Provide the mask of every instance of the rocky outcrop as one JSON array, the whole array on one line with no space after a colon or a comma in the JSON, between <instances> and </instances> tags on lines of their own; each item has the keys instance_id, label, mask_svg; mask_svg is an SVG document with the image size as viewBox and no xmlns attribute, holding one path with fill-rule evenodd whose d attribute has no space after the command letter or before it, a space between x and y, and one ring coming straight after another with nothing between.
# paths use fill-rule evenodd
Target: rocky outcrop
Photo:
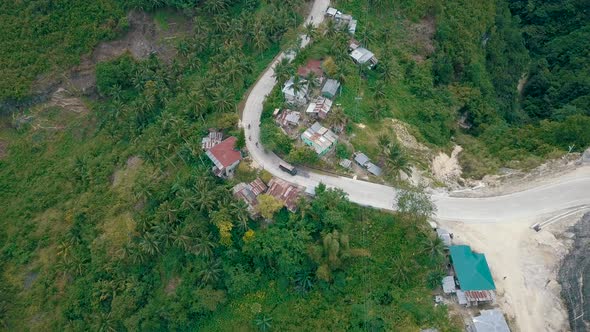
<instances>
[{"instance_id":1,"label":"rocky outcrop","mask_svg":"<svg viewBox=\"0 0 590 332\"><path fill-rule=\"evenodd\" d=\"M586 213L582 219L574 226L571 231L574 235L574 243L572 248L563 261L559 271L559 281L562 287L562 297L566 304L569 316L570 326L573 332L582 332L590 330L590 224L590 213Z\"/></svg>"}]
</instances>

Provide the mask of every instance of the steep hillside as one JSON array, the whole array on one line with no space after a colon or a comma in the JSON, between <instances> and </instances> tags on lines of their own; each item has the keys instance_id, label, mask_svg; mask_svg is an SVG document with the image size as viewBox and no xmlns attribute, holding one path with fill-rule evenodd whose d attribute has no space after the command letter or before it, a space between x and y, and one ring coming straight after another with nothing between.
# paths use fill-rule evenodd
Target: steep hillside
<instances>
[{"instance_id":1,"label":"steep hillside","mask_svg":"<svg viewBox=\"0 0 590 332\"><path fill-rule=\"evenodd\" d=\"M343 329L391 329L401 326L411 329L436 327L443 331L457 331L444 306L433 307L430 293L440 276L442 248L422 218L388 214L361 208L348 202L340 192L318 188L314 202L300 200L297 214L269 207L265 219L249 217L245 205L233 199L231 189L239 180L251 180L258 175L243 162L234 180L222 180L213 176L210 163L201 147L201 138L213 127L244 140L237 124L236 106L245 91L281 48L292 44L306 7L302 1L172 1L167 4L182 8L173 15L185 15L194 22L194 32L171 41L179 55L165 62L154 54L141 61L128 54L96 65L97 100L81 98L83 109L78 111L57 103L37 105L1 119L0 200L4 203L0 212L0 325L7 330L114 330L118 331L217 330L299 329L303 326L325 330L337 325ZM154 15L160 26L176 24L167 19L169 12L156 11ZM155 2L147 1L134 4L152 10Z\"/></svg>"}]
</instances>

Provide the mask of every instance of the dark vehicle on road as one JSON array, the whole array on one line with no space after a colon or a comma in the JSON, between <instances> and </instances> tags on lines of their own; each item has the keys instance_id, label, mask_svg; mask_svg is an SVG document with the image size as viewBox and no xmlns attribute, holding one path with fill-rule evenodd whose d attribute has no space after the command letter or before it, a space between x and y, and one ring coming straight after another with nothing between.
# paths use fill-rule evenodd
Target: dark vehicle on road
<instances>
[{"instance_id":1,"label":"dark vehicle on road","mask_svg":"<svg viewBox=\"0 0 590 332\"><path fill-rule=\"evenodd\" d=\"M282 162L279 164L279 168L283 171L288 173L292 175L296 175L297 173L297 169L293 166L284 162Z\"/></svg>"}]
</instances>

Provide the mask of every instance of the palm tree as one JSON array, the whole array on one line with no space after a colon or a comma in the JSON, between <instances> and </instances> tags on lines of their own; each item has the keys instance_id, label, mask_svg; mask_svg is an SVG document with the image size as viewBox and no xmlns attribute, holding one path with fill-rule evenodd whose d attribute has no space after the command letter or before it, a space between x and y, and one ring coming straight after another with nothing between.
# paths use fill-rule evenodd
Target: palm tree
<instances>
[{"instance_id":1,"label":"palm tree","mask_svg":"<svg viewBox=\"0 0 590 332\"><path fill-rule=\"evenodd\" d=\"M212 194L212 189L209 182L205 180L199 180L195 185L195 199L196 205L199 210L203 212L208 212L212 210L215 204L215 198Z\"/></svg>"},{"instance_id":2,"label":"palm tree","mask_svg":"<svg viewBox=\"0 0 590 332\"><path fill-rule=\"evenodd\" d=\"M385 98L386 94L385 93L385 85L383 81L382 80L378 80L372 89L374 94L375 100L380 100L384 98Z\"/></svg>"},{"instance_id":3,"label":"palm tree","mask_svg":"<svg viewBox=\"0 0 590 332\"><path fill-rule=\"evenodd\" d=\"M304 26L304 32L307 37L311 39L315 39L317 30L313 23L310 22Z\"/></svg>"},{"instance_id":4,"label":"palm tree","mask_svg":"<svg viewBox=\"0 0 590 332\"><path fill-rule=\"evenodd\" d=\"M177 45L177 49L179 54L184 57L188 56L188 55L190 52L190 45L187 40L181 40Z\"/></svg>"},{"instance_id":5,"label":"palm tree","mask_svg":"<svg viewBox=\"0 0 590 332\"><path fill-rule=\"evenodd\" d=\"M206 234L202 233L194 238L194 243L192 250L196 255L208 258L213 255L213 250L216 246L216 244L213 240L213 233L208 233Z\"/></svg>"},{"instance_id":6,"label":"palm tree","mask_svg":"<svg viewBox=\"0 0 590 332\"><path fill-rule=\"evenodd\" d=\"M175 222L176 220L176 212L179 211L175 209L170 201L164 201L164 202L160 204L156 213L159 217L161 221L162 220L166 223L170 224Z\"/></svg>"},{"instance_id":7,"label":"palm tree","mask_svg":"<svg viewBox=\"0 0 590 332\"><path fill-rule=\"evenodd\" d=\"M106 313L101 310L100 309L99 313L94 315L95 319L93 323L93 330L100 332L112 332L116 331L116 320L113 316L112 318L111 312L107 313Z\"/></svg>"},{"instance_id":8,"label":"palm tree","mask_svg":"<svg viewBox=\"0 0 590 332\"><path fill-rule=\"evenodd\" d=\"M197 274L199 279L202 284L211 284L217 282L220 278L223 270L222 268L221 261L217 259L209 259L204 265Z\"/></svg>"},{"instance_id":9,"label":"palm tree","mask_svg":"<svg viewBox=\"0 0 590 332\"><path fill-rule=\"evenodd\" d=\"M272 326L272 318L268 316L265 314L259 314L254 320L254 322L257 327L259 331L261 331L265 332L270 330Z\"/></svg>"},{"instance_id":10,"label":"palm tree","mask_svg":"<svg viewBox=\"0 0 590 332\"><path fill-rule=\"evenodd\" d=\"M262 28L258 28L260 29L255 30L253 41L255 48L259 51L261 51L265 49L268 45L269 41L267 36L265 32Z\"/></svg>"},{"instance_id":11,"label":"palm tree","mask_svg":"<svg viewBox=\"0 0 590 332\"><path fill-rule=\"evenodd\" d=\"M152 256L156 254L157 253L161 253L160 250L160 246L161 244L157 238L151 233L145 233L141 239L139 245L142 251Z\"/></svg>"},{"instance_id":12,"label":"palm tree","mask_svg":"<svg viewBox=\"0 0 590 332\"><path fill-rule=\"evenodd\" d=\"M173 243L172 228L169 223L163 222L154 225L150 230L151 233L153 233L158 242L162 244L166 248L171 247Z\"/></svg>"},{"instance_id":13,"label":"palm tree","mask_svg":"<svg viewBox=\"0 0 590 332\"><path fill-rule=\"evenodd\" d=\"M386 134L382 133L383 134L378 135L378 144L382 149L384 152L389 145L390 145L392 140L390 136Z\"/></svg>"},{"instance_id":14,"label":"palm tree","mask_svg":"<svg viewBox=\"0 0 590 332\"><path fill-rule=\"evenodd\" d=\"M402 254L395 259L390 266L391 274L393 277L393 282L403 287L408 285L410 281L412 275L414 274L411 267L414 262L410 259L407 254Z\"/></svg>"},{"instance_id":15,"label":"palm tree","mask_svg":"<svg viewBox=\"0 0 590 332\"><path fill-rule=\"evenodd\" d=\"M432 257L439 257L443 255L444 251L444 244L441 238L437 236L427 236L422 242L423 248L423 252L431 256Z\"/></svg>"},{"instance_id":16,"label":"palm tree","mask_svg":"<svg viewBox=\"0 0 590 332\"><path fill-rule=\"evenodd\" d=\"M204 123L204 114L206 113L207 105L207 98L202 88L198 88L193 90L189 93L190 104L190 108L194 113L194 115L200 118Z\"/></svg>"},{"instance_id":17,"label":"palm tree","mask_svg":"<svg viewBox=\"0 0 590 332\"><path fill-rule=\"evenodd\" d=\"M332 20L328 20L325 22L324 29L324 33L327 37L331 38L335 36L337 32L337 28L334 21Z\"/></svg>"},{"instance_id":18,"label":"palm tree","mask_svg":"<svg viewBox=\"0 0 590 332\"><path fill-rule=\"evenodd\" d=\"M219 13L224 10L228 8L229 4L228 4L227 0L208 0L204 2L203 7L207 12L214 14Z\"/></svg>"},{"instance_id":19,"label":"palm tree","mask_svg":"<svg viewBox=\"0 0 590 332\"><path fill-rule=\"evenodd\" d=\"M180 202L180 208L185 211L189 211L193 209L195 209L196 201L195 197L194 192L187 188L181 188L177 193L176 195Z\"/></svg>"},{"instance_id":20,"label":"palm tree","mask_svg":"<svg viewBox=\"0 0 590 332\"><path fill-rule=\"evenodd\" d=\"M222 112L232 111L235 106L233 100L232 91L227 87L222 87L217 90L214 95L213 102L216 108Z\"/></svg>"},{"instance_id":21,"label":"palm tree","mask_svg":"<svg viewBox=\"0 0 590 332\"><path fill-rule=\"evenodd\" d=\"M174 227L171 233L172 244L178 248L185 250L188 250L190 246L190 238L186 233L185 228L184 228L179 225L175 227Z\"/></svg>"},{"instance_id":22,"label":"palm tree","mask_svg":"<svg viewBox=\"0 0 590 332\"><path fill-rule=\"evenodd\" d=\"M239 201L235 201L231 203L230 208L231 208L231 212L234 217L239 223L240 228L244 231L248 230L248 220L249 218L248 207L245 202L244 202L240 200Z\"/></svg>"},{"instance_id":23,"label":"palm tree","mask_svg":"<svg viewBox=\"0 0 590 332\"><path fill-rule=\"evenodd\" d=\"M400 172L404 172L407 176L411 174L411 167L409 161L403 152L399 144L392 144L387 151L387 163L391 170L395 172L394 174L396 178L398 177Z\"/></svg>"},{"instance_id":24,"label":"palm tree","mask_svg":"<svg viewBox=\"0 0 590 332\"><path fill-rule=\"evenodd\" d=\"M284 58L276 64L274 68L274 72L273 77L275 77L278 82L283 82L289 79L294 73L293 67L291 63L288 58Z\"/></svg>"},{"instance_id":25,"label":"palm tree","mask_svg":"<svg viewBox=\"0 0 590 332\"><path fill-rule=\"evenodd\" d=\"M331 111L326 120L329 125L334 128L343 128L346 124L348 119L341 106L334 106Z\"/></svg>"},{"instance_id":26,"label":"palm tree","mask_svg":"<svg viewBox=\"0 0 590 332\"><path fill-rule=\"evenodd\" d=\"M296 287L295 287L298 292L302 293L306 293L310 291L313 287L315 275L312 272L308 270L303 270L305 271L300 271L296 273L295 282Z\"/></svg>"},{"instance_id":27,"label":"palm tree","mask_svg":"<svg viewBox=\"0 0 590 332\"><path fill-rule=\"evenodd\" d=\"M299 75L295 75L293 79L293 83L292 88L295 95L304 90L305 87L307 82L306 81L301 79Z\"/></svg>"},{"instance_id":28,"label":"palm tree","mask_svg":"<svg viewBox=\"0 0 590 332\"><path fill-rule=\"evenodd\" d=\"M319 80L315 72L311 71L310 71L306 77L306 81L308 82L309 89L312 90L318 87L319 87Z\"/></svg>"}]
</instances>

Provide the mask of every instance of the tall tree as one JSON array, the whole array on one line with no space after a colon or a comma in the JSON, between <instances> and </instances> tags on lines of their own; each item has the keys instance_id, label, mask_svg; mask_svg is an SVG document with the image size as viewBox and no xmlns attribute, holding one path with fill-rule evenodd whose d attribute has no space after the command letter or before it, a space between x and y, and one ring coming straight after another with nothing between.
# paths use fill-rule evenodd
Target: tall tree
<instances>
[{"instance_id":1,"label":"tall tree","mask_svg":"<svg viewBox=\"0 0 590 332\"><path fill-rule=\"evenodd\" d=\"M267 220L271 220L276 212L283 207L283 203L274 197L268 194L263 194L258 197L259 203L257 207L258 212Z\"/></svg>"}]
</instances>

